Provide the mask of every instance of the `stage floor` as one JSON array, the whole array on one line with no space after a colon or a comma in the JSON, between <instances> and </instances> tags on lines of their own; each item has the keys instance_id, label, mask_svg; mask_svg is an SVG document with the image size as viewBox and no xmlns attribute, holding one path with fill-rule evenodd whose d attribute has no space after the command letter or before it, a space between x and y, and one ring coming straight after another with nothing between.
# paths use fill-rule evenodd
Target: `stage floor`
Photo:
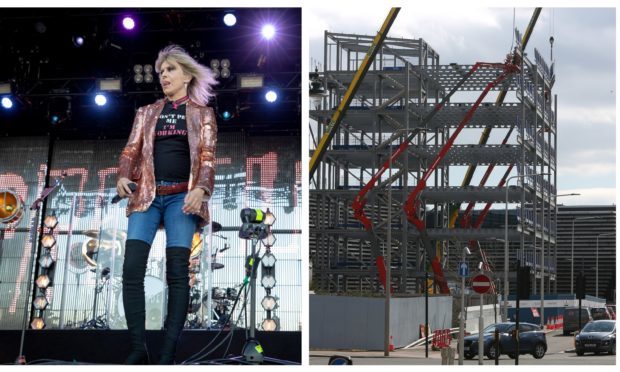
<instances>
[{"instance_id":1,"label":"stage floor","mask_svg":"<svg viewBox=\"0 0 620 372\"><path fill-rule=\"evenodd\" d=\"M122 364L129 351L129 333L125 330L27 330L24 344L24 355L28 364L50 363L55 364L77 363L98 364ZM180 364L202 350L202 354L210 353L201 359L204 364L219 363L231 363L223 359L241 355L246 339L246 330L235 330L230 338L230 331L184 330L181 335L177 351L176 363ZM265 358L272 358L290 363L301 363L301 332L256 332L256 338L262 346ZM0 332L0 364L14 363L19 353L21 330L5 330ZM152 362L156 362L159 356L159 350L165 331L146 331L147 345Z\"/></svg>"}]
</instances>

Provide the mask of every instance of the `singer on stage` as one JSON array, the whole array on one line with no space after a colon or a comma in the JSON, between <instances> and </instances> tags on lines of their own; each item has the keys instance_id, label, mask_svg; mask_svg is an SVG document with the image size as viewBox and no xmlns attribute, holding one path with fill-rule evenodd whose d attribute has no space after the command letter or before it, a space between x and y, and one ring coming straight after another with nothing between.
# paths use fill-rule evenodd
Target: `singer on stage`
<instances>
[{"instance_id":1,"label":"singer on stage","mask_svg":"<svg viewBox=\"0 0 620 372\"><path fill-rule=\"evenodd\" d=\"M165 323L166 334L159 358L159 364L173 364L178 340L186 319L189 300L188 265L193 234L210 220L208 202L213 192L215 169L215 153L217 130L213 109L206 105L214 95L213 86L217 83L212 72L206 67L198 63L179 46L171 45L160 51L155 66L165 98L143 107L137 111L128 141L120 156L117 189L119 196L128 198L127 215L129 219L123 270L123 302L132 351L126 359L125 364L148 364L149 360L145 340L145 303L144 282L149 251L157 230L162 224L166 233L166 277L168 288L167 316Z\"/></svg>"}]
</instances>

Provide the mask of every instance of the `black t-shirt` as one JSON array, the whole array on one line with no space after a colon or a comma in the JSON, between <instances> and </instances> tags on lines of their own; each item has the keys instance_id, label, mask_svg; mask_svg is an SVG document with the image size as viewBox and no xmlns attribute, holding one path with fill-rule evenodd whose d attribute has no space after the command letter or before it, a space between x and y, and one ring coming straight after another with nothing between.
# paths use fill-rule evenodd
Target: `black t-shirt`
<instances>
[{"instance_id":1,"label":"black t-shirt","mask_svg":"<svg viewBox=\"0 0 620 372\"><path fill-rule=\"evenodd\" d=\"M154 157L155 179L158 181L165 181L184 182L188 181L191 169L191 162L189 144L187 135L186 108L185 104L179 105L175 110L170 102L166 102L156 124L155 132Z\"/></svg>"}]
</instances>

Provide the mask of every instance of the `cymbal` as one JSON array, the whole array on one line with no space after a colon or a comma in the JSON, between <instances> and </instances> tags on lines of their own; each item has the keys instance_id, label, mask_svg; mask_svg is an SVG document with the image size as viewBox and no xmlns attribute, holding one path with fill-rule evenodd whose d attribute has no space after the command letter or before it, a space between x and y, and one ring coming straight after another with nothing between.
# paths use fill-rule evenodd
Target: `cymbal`
<instances>
[{"instance_id":1,"label":"cymbal","mask_svg":"<svg viewBox=\"0 0 620 372\"><path fill-rule=\"evenodd\" d=\"M116 231L116 239L114 236L114 231L112 228L102 230L101 237L104 240L125 240L127 236L126 231L120 229ZM88 230L84 231L84 235L93 238L98 239L100 231L95 229L91 229L93 230Z\"/></svg>"}]
</instances>

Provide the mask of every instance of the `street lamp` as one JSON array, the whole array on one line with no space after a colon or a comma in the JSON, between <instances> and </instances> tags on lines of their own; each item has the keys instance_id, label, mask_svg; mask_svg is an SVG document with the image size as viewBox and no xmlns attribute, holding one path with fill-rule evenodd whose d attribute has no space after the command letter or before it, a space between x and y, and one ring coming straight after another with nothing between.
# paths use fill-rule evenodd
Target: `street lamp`
<instances>
[{"instance_id":1,"label":"street lamp","mask_svg":"<svg viewBox=\"0 0 620 372\"><path fill-rule=\"evenodd\" d=\"M507 321L508 296L509 295L508 272L508 252L509 248L508 231L508 199L509 181L514 178L522 178L526 176L534 177L535 176L550 175L550 173L541 173L539 174L530 174L532 175L525 174L508 177L505 184L506 186L505 221L505 235L504 258L504 304L504 308L502 314L502 321L505 322Z\"/></svg>"},{"instance_id":2,"label":"street lamp","mask_svg":"<svg viewBox=\"0 0 620 372\"><path fill-rule=\"evenodd\" d=\"M574 287L574 231L575 221L580 220L586 220L599 219L602 217L600 216L589 216L591 217L586 217L574 218L572 222L572 227L571 248L571 271L570 288L570 292L572 295Z\"/></svg>"},{"instance_id":3,"label":"street lamp","mask_svg":"<svg viewBox=\"0 0 620 372\"><path fill-rule=\"evenodd\" d=\"M611 236L616 234L614 233L602 233L604 234L599 234L596 239L596 272L595 276L596 280L595 289L595 297L599 298L598 297L598 283L599 265L598 261L599 243L599 237L604 236Z\"/></svg>"}]
</instances>

